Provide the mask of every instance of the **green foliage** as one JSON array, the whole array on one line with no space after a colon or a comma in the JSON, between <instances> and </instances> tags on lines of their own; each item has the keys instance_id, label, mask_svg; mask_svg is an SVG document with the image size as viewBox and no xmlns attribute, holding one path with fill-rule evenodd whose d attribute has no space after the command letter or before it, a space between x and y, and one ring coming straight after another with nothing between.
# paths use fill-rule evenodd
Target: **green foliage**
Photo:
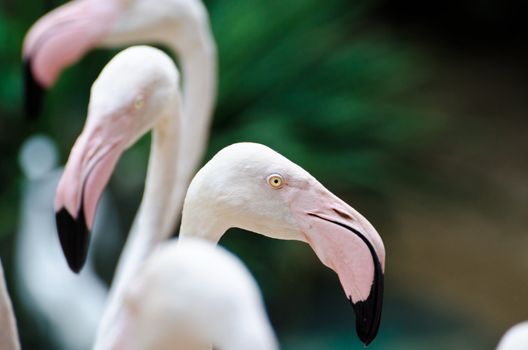
<instances>
[{"instance_id":1,"label":"green foliage","mask_svg":"<svg viewBox=\"0 0 528 350\"><path fill-rule=\"evenodd\" d=\"M412 53L393 44L393 38L385 36L379 28L364 29L368 26L368 10L376 3L364 1L354 2L335 0L325 2L302 0L284 2L255 0L240 2L213 1L210 5L212 22L220 53L220 93L214 125L211 153L228 144L237 141L252 141L264 143L277 150L304 166L324 181L343 189L363 188L380 192L398 180L398 168L405 155L413 151L413 138L424 130L425 124L416 109L405 96L416 87L422 73L416 68Z\"/></svg>"}]
</instances>

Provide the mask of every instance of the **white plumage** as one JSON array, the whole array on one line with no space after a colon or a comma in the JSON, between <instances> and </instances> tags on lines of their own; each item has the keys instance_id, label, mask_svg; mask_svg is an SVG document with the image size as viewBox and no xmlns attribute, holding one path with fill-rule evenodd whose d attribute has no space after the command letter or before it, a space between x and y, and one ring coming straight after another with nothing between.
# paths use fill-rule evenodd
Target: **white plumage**
<instances>
[{"instance_id":1,"label":"white plumage","mask_svg":"<svg viewBox=\"0 0 528 350\"><path fill-rule=\"evenodd\" d=\"M16 241L15 264L19 289L27 309L43 327L42 332L49 332L59 348L69 350L88 350L93 343L97 327L105 305L108 291L106 286L95 273L93 263L93 254L89 255L86 267L79 275L72 274L65 263L57 237L53 206L53 200L57 184L62 173L62 169L57 167L57 150L52 140L42 135L36 135L28 139L21 148L19 159L21 167L26 176L21 197L20 218ZM104 239L106 244L116 239L119 228L118 215L108 196L104 195L94 229L94 237ZM104 237L99 236L104 230Z\"/></svg>"},{"instance_id":2,"label":"white plumage","mask_svg":"<svg viewBox=\"0 0 528 350\"><path fill-rule=\"evenodd\" d=\"M261 296L256 283L251 275L238 258L223 249L203 240L195 239L163 243L150 257L126 291L123 311L118 323L119 334L112 349L142 350L169 349L211 349L211 343L216 349L227 350L274 350L278 349L275 337L266 315Z\"/></svg>"},{"instance_id":3,"label":"white plumage","mask_svg":"<svg viewBox=\"0 0 528 350\"><path fill-rule=\"evenodd\" d=\"M507 331L501 339L497 347L497 350L528 350L528 321L525 321L514 326Z\"/></svg>"}]
</instances>

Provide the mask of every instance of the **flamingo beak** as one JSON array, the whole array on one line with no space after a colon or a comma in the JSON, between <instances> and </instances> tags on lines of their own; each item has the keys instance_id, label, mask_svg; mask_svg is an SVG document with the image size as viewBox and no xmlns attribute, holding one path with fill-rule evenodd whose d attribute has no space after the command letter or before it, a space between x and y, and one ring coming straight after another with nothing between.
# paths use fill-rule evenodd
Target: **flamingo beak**
<instances>
[{"instance_id":1,"label":"flamingo beak","mask_svg":"<svg viewBox=\"0 0 528 350\"><path fill-rule=\"evenodd\" d=\"M25 58L23 63L24 65L24 113L27 120L33 120L37 119L40 114L42 110L43 101L46 90L44 86L38 82L38 80L34 77L33 72L31 66L31 58Z\"/></svg>"},{"instance_id":2,"label":"flamingo beak","mask_svg":"<svg viewBox=\"0 0 528 350\"><path fill-rule=\"evenodd\" d=\"M349 225L344 224L340 222L318 216L315 214L308 214L325 221L338 226L353 233L353 234L361 239L367 248L372 258L372 262L374 267L374 275L367 298L363 300L354 300L351 294L347 296L351 304L356 315L356 331L361 341L367 346L374 340L378 332L380 324L383 298L384 276L382 266L379 258L373 246L363 233Z\"/></svg>"},{"instance_id":3,"label":"flamingo beak","mask_svg":"<svg viewBox=\"0 0 528 350\"><path fill-rule=\"evenodd\" d=\"M302 191L296 191L296 195L291 201L291 208L295 218L305 238L321 261L328 267L336 272L346 295L352 306L356 315L356 331L361 341L366 345L370 344L376 336L380 325L383 297L385 251L381 238L375 229L363 216L325 188L315 181Z\"/></svg>"},{"instance_id":4,"label":"flamingo beak","mask_svg":"<svg viewBox=\"0 0 528 350\"><path fill-rule=\"evenodd\" d=\"M51 87L65 68L76 62L86 54L89 50L97 45L110 31L120 11L121 6L117 2L73 1L60 6L39 19L29 30L24 40L22 57L24 61L25 79L24 93L25 97L25 110L26 118L36 119L41 110L45 90Z\"/></svg>"},{"instance_id":5,"label":"flamingo beak","mask_svg":"<svg viewBox=\"0 0 528 350\"><path fill-rule=\"evenodd\" d=\"M63 174L58 185L55 201L56 221L59 238L64 255L71 270L76 273L81 270L86 260L91 231L98 202L117 162L122 152L122 148L118 144L106 145L96 144L81 135L73 148Z\"/></svg>"}]
</instances>

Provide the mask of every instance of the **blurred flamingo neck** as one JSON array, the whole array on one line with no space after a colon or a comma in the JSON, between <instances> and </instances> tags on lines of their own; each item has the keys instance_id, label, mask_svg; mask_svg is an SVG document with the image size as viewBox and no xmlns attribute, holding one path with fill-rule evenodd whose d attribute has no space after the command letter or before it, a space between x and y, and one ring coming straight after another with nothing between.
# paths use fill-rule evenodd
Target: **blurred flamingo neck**
<instances>
[{"instance_id":1,"label":"blurred flamingo neck","mask_svg":"<svg viewBox=\"0 0 528 350\"><path fill-rule=\"evenodd\" d=\"M183 201L187 187L200 164L207 145L210 124L215 100L217 79L216 56L216 46L206 17L200 21L190 23L187 29L195 33L192 39L184 40L176 35L172 36L170 40L172 49L180 54L183 74L183 101L184 115L182 127L185 131L181 136L178 152L182 155L179 164L179 183L183 185L180 200ZM207 15L204 8L204 17Z\"/></svg>"},{"instance_id":2,"label":"blurred flamingo neck","mask_svg":"<svg viewBox=\"0 0 528 350\"><path fill-rule=\"evenodd\" d=\"M176 214L182 213L184 199L189 185L201 161L207 145L208 133L215 100L217 79L216 64L216 46L207 21L203 21L207 26L202 23L196 26L195 31L200 39L183 42L174 40L172 48L181 54L181 61L183 72L183 105L182 132L177 149L179 162L178 167L178 173L174 195L174 200L177 207ZM218 241L225 230L220 233L211 227L211 240Z\"/></svg>"},{"instance_id":3,"label":"blurred flamingo neck","mask_svg":"<svg viewBox=\"0 0 528 350\"><path fill-rule=\"evenodd\" d=\"M178 147L180 137L181 119L181 104L178 93L174 104L166 109L172 111L172 114L161 117L153 129L152 142L143 197L137 214L116 270L110 292L109 299L98 330L95 349L104 348L100 347L106 340L111 338L111 329L118 314L124 290L148 255L159 241L171 235L174 226L178 217L177 208L179 204L174 198L173 193L176 182L178 159L174 152Z\"/></svg>"}]
</instances>

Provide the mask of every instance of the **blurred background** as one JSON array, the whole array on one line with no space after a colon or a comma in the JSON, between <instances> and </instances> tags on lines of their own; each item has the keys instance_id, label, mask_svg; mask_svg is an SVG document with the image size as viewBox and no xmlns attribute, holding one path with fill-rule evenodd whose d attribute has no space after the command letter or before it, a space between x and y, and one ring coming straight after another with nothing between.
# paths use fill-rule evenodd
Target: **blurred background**
<instances>
[{"instance_id":1,"label":"blurred background","mask_svg":"<svg viewBox=\"0 0 528 350\"><path fill-rule=\"evenodd\" d=\"M219 96L206 160L223 147L237 141L263 142L305 168L372 222L384 239L387 253L384 313L379 334L370 349L492 349L509 326L528 318L528 182L528 117L528 32L526 7L520 2L492 0L481 1L301 0L206 0L219 51L220 69ZM117 50L95 50L63 74L46 99L44 117L30 124L22 117L22 80L21 47L24 35L35 20L64 1L2 0L0 11L0 253L14 302L24 349L58 349L52 334L27 303L17 281L15 247L25 216L23 197L31 184L17 162L21 146L27 138L38 133L49 136L57 144L59 164L63 164L84 122L90 85ZM261 286L272 322L284 349L363 349L355 334L355 318L334 273L321 264L308 246L297 242L276 241L234 229L220 242L243 258ZM107 284L141 197L149 147L148 135L123 156L109 186L119 224L102 253L95 253L95 270Z\"/></svg>"}]
</instances>

